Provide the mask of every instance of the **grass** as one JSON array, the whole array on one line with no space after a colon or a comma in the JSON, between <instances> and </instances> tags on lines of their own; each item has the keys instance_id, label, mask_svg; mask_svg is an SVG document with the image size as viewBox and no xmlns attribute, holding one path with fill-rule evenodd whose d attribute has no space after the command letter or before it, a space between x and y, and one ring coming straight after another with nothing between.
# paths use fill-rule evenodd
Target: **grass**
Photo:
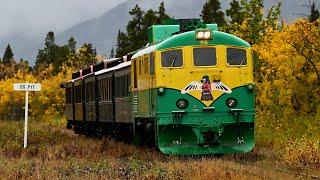
<instances>
[{"instance_id":1,"label":"grass","mask_svg":"<svg viewBox=\"0 0 320 180\"><path fill-rule=\"evenodd\" d=\"M227 155L220 158L212 156L183 157L175 156L165 156L154 149L143 147L137 147L108 139L98 140L76 135L62 127L58 126L53 126L37 122L30 122L28 148L22 149L23 137L23 122L4 121L0 121L0 170L1 178L10 179L32 178L39 179L130 179L263 179L267 178L276 179L290 179L300 177L296 175L274 170L276 168L283 168L287 169L291 166L281 161L281 157L276 156L277 152L268 146L259 145L251 152L247 154ZM298 170L319 175L320 171L316 166Z\"/></svg>"}]
</instances>

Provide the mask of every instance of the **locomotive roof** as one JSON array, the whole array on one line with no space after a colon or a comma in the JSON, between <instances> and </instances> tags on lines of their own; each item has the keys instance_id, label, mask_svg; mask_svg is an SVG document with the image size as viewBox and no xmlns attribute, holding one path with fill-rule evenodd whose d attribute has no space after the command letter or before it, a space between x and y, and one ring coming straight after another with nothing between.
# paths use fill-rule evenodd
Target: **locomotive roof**
<instances>
[{"instance_id":1,"label":"locomotive roof","mask_svg":"<svg viewBox=\"0 0 320 180\"><path fill-rule=\"evenodd\" d=\"M202 45L200 40L196 40L196 35L195 31L189 31L191 32L187 32L180 34L175 35L170 38L167 39L158 44L156 48L158 50L176 47L183 46L193 46ZM206 45L221 45L236 46L240 47L249 48L250 44L247 42L235 36L224 32L218 31L212 31L212 40L207 40L208 44Z\"/></svg>"},{"instance_id":2,"label":"locomotive roof","mask_svg":"<svg viewBox=\"0 0 320 180\"><path fill-rule=\"evenodd\" d=\"M134 58L141 56L148 54L156 50L160 50L170 48L185 46L193 46L202 45L200 40L197 40L195 31L190 31L188 32L187 32L175 35L157 44L152 45L145 48L138 52L132 56L132 59L136 59ZM208 44L206 45L222 45L235 46L247 48L251 47L249 43L238 37L224 32L212 30L212 36L213 36L212 40L208 40Z\"/></svg>"},{"instance_id":3,"label":"locomotive roof","mask_svg":"<svg viewBox=\"0 0 320 180\"><path fill-rule=\"evenodd\" d=\"M131 61L127 61L127 62L120 63L120 64L111 68L101 70L94 73L96 75L98 75L106 73L112 71L120 69L131 65Z\"/></svg>"},{"instance_id":4,"label":"locomotive roof","mask_svg":"<svg viewBox=\"0 0 320 180\"><path fill-rule=\"evenodd\" d=\"M142 56L146 54L150 54L148 53L152 52L156 50L156 45L152 45L147 47L146 48L139 51L132 56L132 59L135 59L137 57Z\"/></svg>"}]
</instances>

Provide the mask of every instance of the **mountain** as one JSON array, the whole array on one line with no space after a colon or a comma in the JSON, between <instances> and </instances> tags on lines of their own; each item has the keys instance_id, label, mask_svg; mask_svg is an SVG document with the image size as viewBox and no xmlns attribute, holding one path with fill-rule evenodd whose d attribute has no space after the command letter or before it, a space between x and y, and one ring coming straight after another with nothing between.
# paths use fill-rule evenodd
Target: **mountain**
<instances>
[{"instance_id":1,"label":"mountain","mask_svg":"<svg viewBox=\"0 0 320 180\"><path fill-rule=\"evenodd\" d=\"M65 44L72 35L76 39L78 48L85 42L91 42L97 49L98 54L108 55L113 47L115 48L116 39L119 29L124 30L127 23L131 18L128 12L137 4L144 10L151 9L157 10L159 6L160 2L164 1L167 13L177 19L182 18L199 18L202 7L206 0L183 0L179 1L175 0L128 0L107 11L100 16L80 23L62 32L56 32L56 42L59 44ZM0 56L9 42L11 44L17 60L21 57L29 60L30 64L34 64L38 50L44 46L44 40L47 32L43 32L43 34L35 36L34 38L27 38L22 35L13 35L0 39ZM306 2L299 0L265 0L265 6L268 10L272 4L282 1L282 17L291 23L296 17L308 14L309 12L308 8L302 5ZM227 8L230 1L221 1L223 10Z\"/></svg>"},{"instance_id":2,"label":"mountain","mask_svg":"<svg viewBox=\"0 0 320 180\"><path fill-rule=\"evenodd\" d=\"M112 48L115 48L116 38L119 30L124 30L127 23L131 18L128 12L137 4L144 10L150 9L151 8L157 10L162 0L131 0L117 6L99 17L82 23L72 27L64 32L60 33L56 38L57 42L60 43L66 42L67 39L72 36L77 40L77 45L79 46L85 42L90 42L95 45L99 54L109 54ZM169 0L165 1L165 5L167 13L176 18L199 18L199 14L205 1L206 0L186 0L182 1Z\"/></svg>"}]
</instances>

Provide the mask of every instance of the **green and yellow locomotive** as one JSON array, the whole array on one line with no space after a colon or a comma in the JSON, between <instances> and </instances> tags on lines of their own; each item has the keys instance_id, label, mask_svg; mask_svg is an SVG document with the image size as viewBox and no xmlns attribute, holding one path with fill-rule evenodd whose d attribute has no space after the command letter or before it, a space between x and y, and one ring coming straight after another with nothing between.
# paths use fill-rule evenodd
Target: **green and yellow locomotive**
<instances>
[{"instance_id":1,"label":"green and yellow locomotive","mask_svg":"<svg viewBox=\"0 0 320 180\"><path fill-rule=\"evenodd\" d=\"M249 44L238 37L219 31L216 24L204 24L196 20L180 20L170 25L155 25L149 28L149 42L146 47L124 57L106 60L81 71L74 73L73 79L65 84L67 96L66 113L68 121L68 128L73 128L77 133L93 134L108 134L115 137L132 141L136 144L155 144L164 154L181 154L185 155L208 154L241 153L250 151L254 146L254 123L255 115L252 50Z\"/></svg>"}]
</instances>

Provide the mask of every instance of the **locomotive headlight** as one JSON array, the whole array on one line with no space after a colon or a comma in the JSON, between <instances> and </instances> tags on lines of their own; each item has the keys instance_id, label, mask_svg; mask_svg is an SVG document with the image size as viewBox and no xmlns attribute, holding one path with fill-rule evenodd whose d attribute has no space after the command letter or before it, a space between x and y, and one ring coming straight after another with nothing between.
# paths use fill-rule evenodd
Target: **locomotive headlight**
<instances>
[{"instance_id":1,"label":"locomotive headlight","mask_svg":"<svg viewBox=\"0 0 320 180\"><path fill-rule=\"evenodd\" d=\"M199 40L208 40L212 39L212 31L207 29L199 29L201 30L197 30L196 33L196 39Z\"/></svg>"},{"instance_id":2,"label":"locomotive headlight","mask_svg":"<svg viewBox=\"0 0 320 180\"><path fill-rule=\"evenodd\" d=\"M229 108L233 108L236 107L238 103L236 99L234 98L229 98L226 100L226 104Z\"/></svg>"},{"instance_id":3,"label":"locomotive headlight","mask_svg":"<svg viewBox=\"0 0 320 180\"><path fill-rule=\"evenodd\" d=\"M197 39L203 39L204 37L204 32L202 31L198 31L197 34Z\"/></svg>"},{"instance_id":4,"label":"locomotive headlight","mask_svg":"<svg viewBox=\"0 0 320 180\"><path fill-rule=\"evenodd\" d=\"M188 106L188 101L185 99L180 99L176 102L176 106L180 109L186 109Z\"/></svg>"},{"instance_id":5,"label":"locomotive headlight","mask_svg":"<svg viewBox=\"0 0 320 180\"><path fill-rule=\"evenodd\" d=\"M204 32L204 39L210 39L211 37L211 31L208 31Z\"/></svg>"}]
</instances>

